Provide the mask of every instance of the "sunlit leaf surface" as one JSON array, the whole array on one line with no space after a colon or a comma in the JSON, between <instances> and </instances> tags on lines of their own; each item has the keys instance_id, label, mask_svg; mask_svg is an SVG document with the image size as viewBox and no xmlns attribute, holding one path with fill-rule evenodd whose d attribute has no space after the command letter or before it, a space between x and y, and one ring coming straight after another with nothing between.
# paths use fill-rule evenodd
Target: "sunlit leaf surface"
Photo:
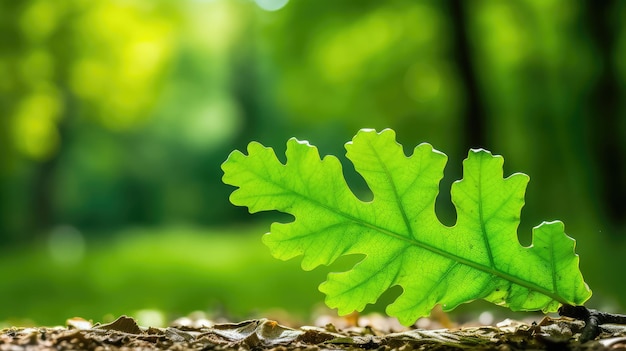
<instances>
[{"instance_id":1,"label":"sunlit leaf surface","mask_svg":"<svg viewBox=\"0 0 626 351\"><path fill-rule=\"evenodd\" d=\"M405 291L386 310L407 325L426 315L437 304L442 304L445 310L450 310L462 303L481 298L517 310L555 311L561 304L583 304L591 294L578 268L578 257L574 252L575 241L564 233L562 222L544 223L534 229L532 246L522 247L516 236L528 177L522 173L503 178L503 158L484 150L471 150L463 165L464 178L452 186L452 199L457 211L457 223L451 227L444 226L435 215L435 202L447 157L427 144L420 144L408 158L395 140L395 131L362 130L346 145L347 157L365 180L374 195L372 202L363 202L354 195L345 182L339 160L331 155L321 160L316 148L292 138L287 144L287 164L280 163L273 150L255 142L249 143L247 155L235 150L223 165L225 183L238 187L230 197L235 205L248 207L251 212L275 210L295 215L292 223L274 223L264 241L275 257L285 260L302 255L302 267L307 270L330 264L342 255L362 254L366 257L347 272L332 273L319 289L327 295L327 304L343 314L362 309L369 303L373 303L390 287L398 285Z\"/></svg>"}]
</instances>

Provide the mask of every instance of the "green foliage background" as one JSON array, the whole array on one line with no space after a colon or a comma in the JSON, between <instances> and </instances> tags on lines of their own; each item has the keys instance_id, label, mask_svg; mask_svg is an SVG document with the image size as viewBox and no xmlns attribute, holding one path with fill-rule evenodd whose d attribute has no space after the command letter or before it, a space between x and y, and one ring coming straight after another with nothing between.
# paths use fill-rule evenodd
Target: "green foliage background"
<instances>
[{"instance_id":1,"label":"green foliage background","mask_svg":"<svg viewBox=\"0 0 626 351\"><path fill-rule=\"evenodd\" d=\"M0 300L12 302L0 311L0 319L57 324L74 315L100 320L106 313L119 314L153 307L174 316L196 310L217 310L219 305L237 315L280 307L307 317L321 294L314 288L319 277L298 272L297 264L275 263L259 240L271 219L282 218L267 214L260 222L228 203L229 186L222 185L220 164L232 149L243 149L251 139L273 146L281 153L289 136L310 140L324 154L344 155L343 145L359 128L393 128L407 149L425 140L451 157L437 205L440 218L449 225L456 218L449 202L449 184L460 177L461 161L470 147L483 147L505 156L505 175L519 170L531 176L519 233L523 243L529 243L530 228L545 219L563 219L567 233L577 239L583 273L594 292L594 307L608 306L619 311L624 304L625 273L613 267L626 248L626 119L624 108L626 81L626 5L618 1L480 1L351 0L328 2L313 0L66 0L0 1L0 273L3 278ZM363 182L349 166L344 170L355 191L363 190ZM213 257L212 248L219 247L221 256Z\"/></svg>"}]
</instances>

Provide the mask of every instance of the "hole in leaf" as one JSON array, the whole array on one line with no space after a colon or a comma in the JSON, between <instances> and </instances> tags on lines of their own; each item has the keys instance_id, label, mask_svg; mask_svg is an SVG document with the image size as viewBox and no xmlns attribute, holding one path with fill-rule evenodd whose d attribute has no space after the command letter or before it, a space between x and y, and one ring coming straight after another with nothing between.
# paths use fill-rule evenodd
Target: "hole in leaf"
<instances>
[{"instance_id":1,"label":"hole in leaf","mask_svg":"<svg viewBox=\"0 0 626 351\"><path fill-rule=\"evenodd\" d=\"M342 159L342 167L343 173L349 188L356 197L360 200L364 202L370 202L374 199L374 195L368 186L365 180L355 169L351 162L346 162Z\"/></svg>"},{"instance_id":2,"label":"hole in leaf","mask_svg":"<svg viewBox=\"0 0 626 351\"><path fill-rule=\"evenodd\" d=\"M452 185L456 179L461 179L462 175L460 169L450 167L451 162L449 162L444 171L444 176L439 185L439 192L435 202L435 213L442 224L450 227L455 225L457 218L456 208L454 206L451 199L451 191Z\"/></svg>"},{"instance_id":3,"label":"hole in leaf","mask_svg":"<svg viewBox=\"0 0 626 351\"><path fill-rule=\"evenodd\" d=\"M371 304L367 305L363 312L364 314L374 312L383 313L384 315L386 307L392 303L403 293L403 289L400 286L396 285L391 287L382 294L378 299L375 304Z\"/></svg>"},{"instance_id":4,"label":"hole in leaf","mask_svg":"<svg viewBox=\"0 0 626 351\"><path fill-rule=\"evenodd\" d=\"M270 227L269 224L274 223L290 223L295 221L295 217L293 215L277 211L264 211L259 213L249 214L248 212L248 216L252 219L246 221L246 222L253 221L257 223L262 223L267 224L265 227L268 232Z\"/></svg>"},{"instance_id":5,"label":"hole in leaf","mask_svg":"<svg viewBox=\"0 0 626 351\"><path fill-rule=\"evenodd\" d=\"M327 267L324 267L324 270L328 272L343 272L347 271L351 269L358 263L364 259L367 256L363 254L351 254L349 255L344 255L335 260L332 264Z\"/></svg>"}]
</instances>

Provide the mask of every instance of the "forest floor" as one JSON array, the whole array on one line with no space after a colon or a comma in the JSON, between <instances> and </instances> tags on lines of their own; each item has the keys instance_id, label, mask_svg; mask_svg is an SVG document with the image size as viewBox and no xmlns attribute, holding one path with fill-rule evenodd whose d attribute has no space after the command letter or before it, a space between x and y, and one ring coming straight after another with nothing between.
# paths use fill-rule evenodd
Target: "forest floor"
<instances>
[{"instance_id":1,"label":"forest floor","mask_svg":"<svg viewBox=\"0 0 626 351\"><path fill-rule=\"evenodd\" d=\"M305 351L324 350L496 350L626 350L626 326L604 325L598 338L581 344L578 339L585 322L563 317L553 318L547 316L537 323L531 323L505 320L492 326L466 326L442 328L436 323L424 327L394 331L395 325L386 326L347 326L331 322L322 327L288 327L267 319L257 319L234 323L216 323L206 320L178 319L166 328L140 327L133 318L122 316L113 322L106 324L93 323L80 318L69 319L64 327L51 327L7 328L0 331L0 351L73 350L234 350L273 350L280 351L301 350Z\"/></svg>"}]
</instances>

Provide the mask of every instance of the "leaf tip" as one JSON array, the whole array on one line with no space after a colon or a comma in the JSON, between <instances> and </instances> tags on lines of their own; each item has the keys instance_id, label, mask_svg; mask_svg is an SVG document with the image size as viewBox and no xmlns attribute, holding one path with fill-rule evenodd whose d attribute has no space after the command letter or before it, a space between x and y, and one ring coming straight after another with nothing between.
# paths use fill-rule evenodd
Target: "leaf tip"
<instances>
[{"instance_id":1,"label":"leaf tip","mask_svg":"<svg viewBox=\"0 0 626 351\"><path fill-rule=\"evenodd\" d=\"M503 164L504 160L503 156L495 154L495 155L490 151L486 149L482 148L473 148L468 151L468 157L466 161L474 158L483 159L489 159L496 160L499 164Z\"/></svg>"},{"instance_id":2,"label":"leaf tip","mask_svg":"<svg viewBox=\"0 0 626 351\"><path fill-rule=\"evenodd\" d=\"M295 137L290 137L292 138L288 139L288 143L297 144L310 147L313 147L308 140L302 140L298 139Z\"/></svg>"},{"instance_id":3,"label":"leaf tip","mask_svg":"<svg viewBox=\"0 0 626 351\"><path fill-rule=\"evenodd\" d=\"M478 154L482 153L490 155L493 155L492 152L486 149L482 148L471 148L469 151L470 154Z\"/></svg>"},{"instance_id":4,"label":"leaf tip","mask_svg":"<svg viewBox=\"0 0 626 351\"><path fill-rule=\"evenodd\" d=\"M377 130L373 128L362 128L357 132L357 136L360 133L377 133ZM387 127L385 130L388 129Z\"/></svg>"},{"instance_id":5,"label":"leaf tip","mask_svg":"<svg viewBox=\"0 0 626 351\"><path fill-rule=\"evenodd\" d=\"M386 135L387 135L393 139L394 141L396 137L396 134L394 130L390 128L386 128L382 130L379 133L376 129L372 128L361 128L356 134L352 139L353 140L348 141L345 145L351 145L355 142L354 141L363 137L369 137L367 136L374 137Z\"/></svg>"}]
</instances>

